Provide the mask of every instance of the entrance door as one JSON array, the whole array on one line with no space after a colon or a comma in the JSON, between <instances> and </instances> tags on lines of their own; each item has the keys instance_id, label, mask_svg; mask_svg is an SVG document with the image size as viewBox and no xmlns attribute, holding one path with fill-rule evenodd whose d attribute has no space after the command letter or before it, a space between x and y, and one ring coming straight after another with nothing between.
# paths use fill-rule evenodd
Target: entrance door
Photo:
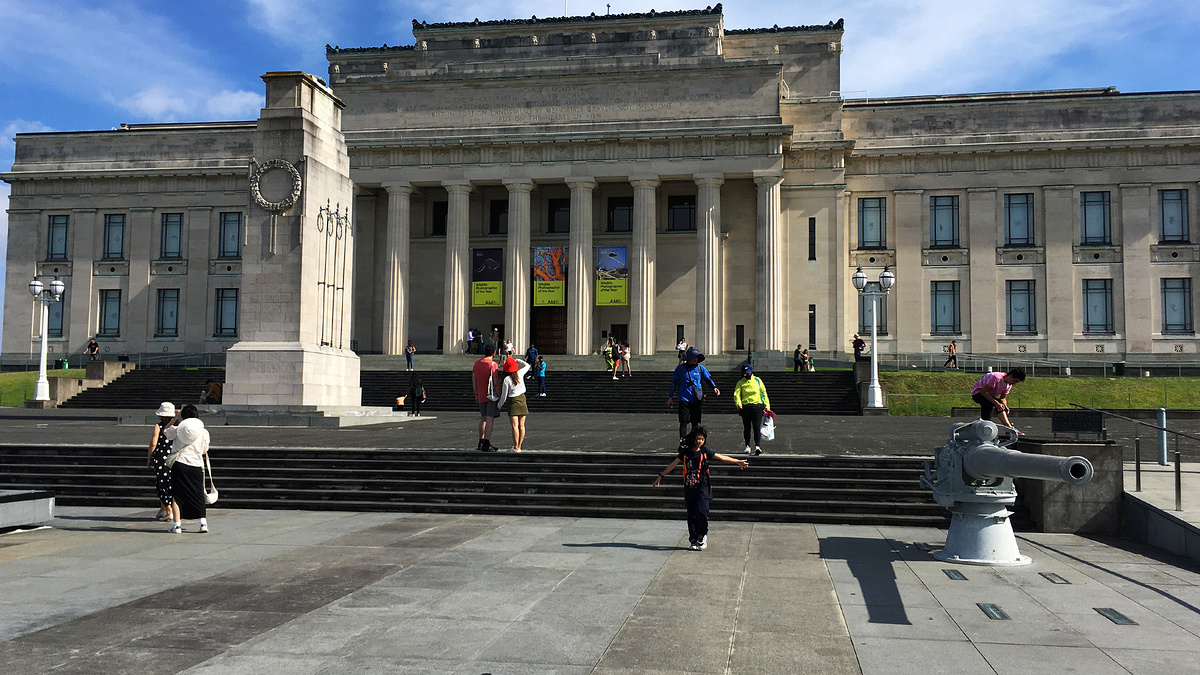
<instances>
[{"instance_id":1,"label":"entrance door","mask_svg":"<svg viewBox=\"0 0 1200 675\"><path fill-rule=\"evenodd\" d=\"M533 329L530 333L533 337L533 343L542 354L565 354L567 346L567 307L545 306L533 307Z\"/></svg>"},{"instance_id":2,"label":"entrance door","mask_svg":"<svg viewBox=\"0 0 1200 675\"><path fill-rule=\"evenodd\" d=\"M624 342L628 341L628 324L612 324L610 327L610 337L620 342Z\"/></svg>"}]
</instances>

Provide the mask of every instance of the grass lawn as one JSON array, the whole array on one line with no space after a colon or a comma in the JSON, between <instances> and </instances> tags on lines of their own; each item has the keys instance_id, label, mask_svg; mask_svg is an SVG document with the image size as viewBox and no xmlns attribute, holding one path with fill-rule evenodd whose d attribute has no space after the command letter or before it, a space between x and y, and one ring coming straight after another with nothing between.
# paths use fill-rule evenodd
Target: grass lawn
<instances>
[{"instance_id":1,"label":"grass lawn","mask_svg":"<svg viewBox=\"0 0 1200 675\"><path fill-rule=\"evenodd\" d=\"M1193 410L1200 409L1200 378L1115 378L1077 377L1065 378L1032 377L1015 386L1009 396L1008 403L1011 408L1051 408L1070 409L1071 402L1102 409L1135 409L1160 408ZM890 415L949 415L951 407L977 407L968 393L978 374L911 372L880 372L880 378L886 385Z\"/></svg>"},{"instance_id":2,"label":"grass lawn","mask_svg":"<svg viewBox=\"0 0 1200 675\"><path fill-rule=\"evenodd\" d=\"M25 401L33 397L35 385L38 378L38 371L0 373L0 406L23 406ZM87 370L82 369L48 370L47 374L49 378L59 377L78 378L84 378Z\"/></svg>"}]
</instances>

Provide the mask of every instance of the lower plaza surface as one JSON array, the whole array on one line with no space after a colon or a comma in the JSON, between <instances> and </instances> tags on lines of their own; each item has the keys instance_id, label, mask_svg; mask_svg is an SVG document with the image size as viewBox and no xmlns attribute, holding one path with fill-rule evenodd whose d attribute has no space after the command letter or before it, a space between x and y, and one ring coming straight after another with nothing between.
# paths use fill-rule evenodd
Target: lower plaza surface
<instances>
[{"instance_id":1,"label":"lower plaza surface","mask_svg":"<svg viewBox=\"0 0 1200 675\"><path fill-rule=\"evenodd\" d=\"M942 542L945 531L927 528L713 522L707 551L688 551L681 503L679 521L424 514L209 510L212 533L201 535L192 521L183 535L169 535L150 509L61 508L49 527L0 534L0 671L7 675L30 673L460 673L464 674L883 673L1200 673L1200 572L1175 557L1120 539L1097 540L1073 535L1019 534L1021 549L1034 563L1016 568L957 566L937 561L915 544ZM1113 608L1137 624L1117 625L1094 608ZM975 603L995 603L1010 619L992 620ZM714 517L720 517L720 485L715 486ZM944 570L957 569L966 580L953 581Z\"/></svg>"}]
</instances>

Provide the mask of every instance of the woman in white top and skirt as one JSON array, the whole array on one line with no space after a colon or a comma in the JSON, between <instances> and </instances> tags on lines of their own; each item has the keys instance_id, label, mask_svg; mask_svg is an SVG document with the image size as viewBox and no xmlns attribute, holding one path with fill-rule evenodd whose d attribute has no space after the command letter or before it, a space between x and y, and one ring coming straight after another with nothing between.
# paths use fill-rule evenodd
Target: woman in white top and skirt
<instances>
[{"instance_id":1,"label":"woman in white top and skirt","mask_svg":"<svg viewBox=\"0 0 1200 675\"><path fill-rule=\"evenodd\" d=\"M176 426L168 427L163 431L174 443L178 453L171 468L172 512L175 521L169 532L178 534L182 532L181 519L200 519L199 533L209 532L206 516L206 499L204 487L204 456L208 452L210 440L209 432L205 428L194 405L185 405L180 413L181 420Z\"/></svg>"},{"instance_id":2,"label":"woman in white top and skirt","mask_svg":"<svg viewBox=\"0 0 1200 675\"><path fill-rule=\"evenodd\" d=\"M497 402L497 408L502 408L507 403L513 438L513 452L521 452L525 434L525 420L528 414L525 383L524 379L531 366L522 359L511 358L505 361L503 368L505 375L503 379L500 397Z\"/></svg>"}]
</instances>

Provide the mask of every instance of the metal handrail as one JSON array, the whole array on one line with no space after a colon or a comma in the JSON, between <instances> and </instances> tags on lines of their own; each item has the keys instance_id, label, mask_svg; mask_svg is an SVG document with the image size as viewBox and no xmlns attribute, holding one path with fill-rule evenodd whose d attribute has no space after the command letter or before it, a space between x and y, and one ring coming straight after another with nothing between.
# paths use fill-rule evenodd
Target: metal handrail
<instances>
[{"instance_id":1,"label":"metal handrail","mask_svg":"<svg viewBox=\"0 0 1200 675\"><path fill-rule=\"evenodd\" d=\"M1181 453L1179 449L1179 438L1183 437L1193 440L1200 441L1200 437L1157 425L1144 422L1106 411L1088 407L1080 404L1070 403L1076 408L1091 411L1110 416L1139 425L1149 427L1161 432L1174 434L1176 447L1174 454L1174 465L1175 511L1182 511L1182 468ZM1137 491L1141 491L1141 468L1140 437L1135 439L1135 472Z\"/></svg>"},{"instance_id":2,"label":"metal handrail","mask_svg":"<svg viewBox=\"0 0 1200 675\"><path fill-rule=\"evenodd\" d=\"M1109 411L1097 409L1075 403L1068 404L1076 408L1096 412L1114 417L1140 425L1152 428L1156 430L1174 434L1180 436L1193 440L1200 441L1200 437L1183 432L1163 427L1120 415Z\"/></svg>"}]
</instances>

